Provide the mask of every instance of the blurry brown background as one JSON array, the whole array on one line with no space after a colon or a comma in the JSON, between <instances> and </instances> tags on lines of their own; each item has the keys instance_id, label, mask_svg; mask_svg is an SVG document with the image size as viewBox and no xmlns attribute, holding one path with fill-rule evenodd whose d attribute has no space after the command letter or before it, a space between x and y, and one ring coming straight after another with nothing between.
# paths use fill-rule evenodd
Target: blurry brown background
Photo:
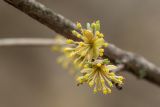
<instances>
[{"instance_id":1,"label":"blurry brown background","mask_svg":"<svg viewBox=\"0 0 160 107\"><path fill-rule=\"evenodd\" d=\"M143 80L139 80L130 74L123 73L126 79L124 87L122 91L119 91L113 88L113 93L105 96L100 94L94 95L87 85L77 87L72 76L71 76L57 64L55 60L59 53L52 53L49 47L0 47L0 107L160 107L160 88ZM135 52L144 56L151 61L160 66L160 48L159 50L160 42L160 0L38 0L55 11L74 21L79 21L83 23L99 19L102 25L102 31L106 36L106 40L115 44L123 49ZM0 0L0 38L15 37L37 37L52 38L56 33L16 9Z\"/></svg>"}]
</instances>

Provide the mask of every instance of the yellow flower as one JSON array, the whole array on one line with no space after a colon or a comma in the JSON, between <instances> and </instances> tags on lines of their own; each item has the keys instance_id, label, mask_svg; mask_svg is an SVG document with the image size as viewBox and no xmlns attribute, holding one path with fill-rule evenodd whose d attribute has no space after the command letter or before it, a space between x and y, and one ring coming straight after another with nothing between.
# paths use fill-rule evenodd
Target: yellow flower
<instances>
[{"instance_id":1,"label":"yellow flower","mask_svg":"<svg viewBox=\"0 0 160 107\"><path fill-rule=\"evenodd\" d=\"M93 62L88 63L88 67L87 68L83 68L81 71L81 72L83 75L84 76L80 76L77 78L78 84L87 83L90 87L94 87L93 92L96 93L98 91L102 91L104 95L105 94L111 93L111 89L108 87L113 87L113 84L115 84L119 86L121 86L123 83L123 79L125 79L121 76L117 76L112 70L116 69L117 67L113 65L109 65L109 61L107 59L105 60L96 60Z\"/></svg>"},{"instance_id":2,"label":"yellow flower","mask_svg":"<svg viewBox=\"0 0 160 107\"><path fill-rule=\"evenodd\" d=\"M77 29L81 32L78 32L74 30L71 32L76 36L78 37L76 38L80 38L82 41L78 42L80 41L75 41L70 39L68 40L67 41L68 44L72 44L72 47L70 49L66 49L66 51L65 51L68 55L69 56L74 59L74 63L76 64L80 67L81 67L87 62L93 60L91 59L96 59L100 56L103 56L104 51L103 47L107 46L107 44L104 39L104 37L102 33L100 33L100 23L101 22L97 21L91 24L87 23L87 27L86 28L82 28L82 25L79 23L77 23Z\"/></svg>"}]
</instances>

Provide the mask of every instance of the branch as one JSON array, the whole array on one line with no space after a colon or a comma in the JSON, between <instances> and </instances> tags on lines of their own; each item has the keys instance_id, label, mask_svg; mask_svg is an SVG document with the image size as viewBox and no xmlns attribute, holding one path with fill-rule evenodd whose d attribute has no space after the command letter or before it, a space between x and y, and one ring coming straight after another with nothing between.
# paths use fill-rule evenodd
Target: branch
<instances>
[{"instance_id":1,"label":"branch","mask_svg":"<svg viewBox=\"0 0 160 107\"><path fill-rule=\"evenodd\" d=\"M58 33L59 33L68 38L76 40L76 37L72 35L71 31L74 29L75 29L75 24L61 15L56 13L50 9L46 7L42 4L34 0L3 0L6 2L17 8L41 23L47 26ZM112 44L111 43L107 49L105 49L105 55L114 62L121 64L124 64L125 70L127 70L137 76L142 78L142 77L149 81L158 85L159 87L160 85L160 68L150 62L143 57L130 52L125 51L119 48Z\"/></svg>"},{"instance_id":2,"label":"branch","mask_svg":"<svg viewBox=\"0 0 160 107\"><path fill-rule=\"evenodd\" d=\"M61 45L65 45L64 41L60 40L59 40L55 39L57 40L52 39L38 38L3 38L5 39L0 39L0 47L16 46L46 46Z\"/></svg>"}]
</instances>

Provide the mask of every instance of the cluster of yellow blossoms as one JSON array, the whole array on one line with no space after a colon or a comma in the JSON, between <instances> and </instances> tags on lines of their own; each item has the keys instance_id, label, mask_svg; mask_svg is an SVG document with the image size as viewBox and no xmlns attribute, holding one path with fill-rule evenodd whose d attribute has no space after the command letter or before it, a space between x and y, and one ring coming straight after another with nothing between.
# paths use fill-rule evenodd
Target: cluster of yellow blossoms
<instances>
[{"instance_id":1,"label":"cluster of yellow blossoms","mask_svg":"<svg viewBox=\"0 0 160 107\"><path fill-rule=\"evenodd\" d=\"M104 59L102 58L104 51L104 47L106 47L108 46L108 42L107 44L104 39L104 35L101 33L100 32L100 22L98 21L95 22L86 24L86 28L82 28L82 25L79 23L77 23L77 27L78 31L73 30L72 33L78 38L82 40L80 41L76 41L69 39L66 41L68 45L62 48L65 56L64 56L59 59L62 64L66 66L66 67L70 65L74 67L79 69L79 74L80 72L82 76L78 76L77 79L78 85L85 83L88 83L90 87L91 87L95 86L93 90L95 94L98 91L102 91L104 95L105 94L111 93L111 89L108 87L113 87L114 85L115 84L119 86L121 86L123 83L123 79L125 79L121 76L117 76L112 70L116 69L117 67L113 65L111 65L109 60L108 59Z\"/></svg>"},{"instance_id":2,"label":"cluster of yellow blossoms","mask_svg":"<svg viewBox=\"0 0 160 107\"><path fill-rule=\"evenodd\" d=\"M69 57L73 58L74 60L74 64L78 64L79 67L82 67L85 63L85 62L93 60L91 59L96 59L100 56L103 56L104 49L101 47L106 47L108 46L107 42L106 44L103 37L105 36L103 34L99 32L100 28L100 24L98 20L96 23L92 23L91 26L88 22L87 25L87 29L83 29L80 23L77 23L77 27L80 31L81 33L78 32L74 30L73 29L72 33L83 41L80 42L71 40L72 39L68 39L67 42L69 44L73 44L74 46L75 47L71 47L65 48L65 53L67 53Z\"/></svg>"},{"instance_id":3,"label":"cluster of yellow blossoms","mask_svg":"<svg viewBox=\"0 0 160 107\"><path fill-rule=\"evenodd\" d=\"M79 76L77 79L77 80L79 83L80 84L84 83L84 82L88 83L89 86L92 87L94 86L93 92L96 93L98 92L96 91L102 91L104 95L105 94L111 93L111 89L108 87L113 87L113 84L117 83L119 87L120 86L123 84L122 79L123 81L123 77L122 76L118 76L113 72L111 71L117 68L116 66L112 65L110 65L108 60L106 59L104 60L96 60L93 62L91 62L85 65L85 66L81 71L81 72L83 75L84 76ZM107 86L106 84L107 82Z\"/></svg>"}]
</instances>

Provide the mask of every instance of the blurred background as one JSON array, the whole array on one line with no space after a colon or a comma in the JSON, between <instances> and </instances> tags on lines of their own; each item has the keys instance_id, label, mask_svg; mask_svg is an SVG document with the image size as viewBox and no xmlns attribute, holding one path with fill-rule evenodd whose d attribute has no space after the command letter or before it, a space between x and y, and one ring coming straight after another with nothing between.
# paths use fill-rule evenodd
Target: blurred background
<instances>
[{"instance_id":1,"label":"blurred background","mask_svg":"<svg viewBox=\"0 0 160 107\"><path fill-rule=\"evenodd\" d=\"M109 95L95 94L92 93L92 89L89 89L87 85L77 87L74 78L70 75L61 66L56 63L56 59L59 53L53 53L49 47L0 47L0 107L118 107L159 107L160 103L160 89L159 87L144 80L140 80L132 75L127 73L122 73L126 79L125 84L122 91L118 91L117 89L113 89L113 93ZM98 19L101 21L102 31L106 36L106 40L115 44L121 48L142 55L157 65L160 65L160 48L159 50L160 42L160 0L38 0L43 3L48 7L70 19L75 22L78 21L83 23L90 22ZM0 0L0 38L32 37L39 38L37 37L52 38L56 33L13 7Z\"/></svg>"}]
</instances>

